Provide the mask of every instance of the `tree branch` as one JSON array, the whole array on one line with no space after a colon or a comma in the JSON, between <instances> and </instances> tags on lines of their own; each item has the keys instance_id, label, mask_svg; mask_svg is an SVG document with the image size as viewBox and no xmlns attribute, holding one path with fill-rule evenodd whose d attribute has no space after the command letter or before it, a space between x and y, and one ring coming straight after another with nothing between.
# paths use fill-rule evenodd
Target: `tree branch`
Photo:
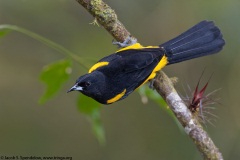
<instances>
[{"instance_id":1,"label":"tree branch","mask_svg":"<svg viewBox=\"0 0 240 160\"><path fill-rule=\"evenodd\" d=\"M130 34L126 29L122 23L117 19L117 16L114 10L113 10L105 3L101 0L75 0L84 7L92 16L96 18L97 22L99 22L115 39L120 42L123 42Z\"/></svg>"},{"instance_id":2,"label":"tree branch","mask_svg":"<svg viewBox=\"0 0 240 160\"><path fill-rule=\"evenodd\" d=\"M198 149L206 160L223 160L222 154L220 152L206 132L203 129L201 125L196 118L192 116L192 114L178 94L175 89L172 83L172 82L164 72L160 71L155 81L154 86L157 91L165 100L177 118L184 128L186 132L196 145Z\"/></svg>"},{"instance_id":3,"label":"tree branch","mask_svg":"<svg viewBox=\"0 0 240 160\"><path fill-rule=\"evenodd\" d=\"M196 145L198 149L201 153L204 159L209 160L223 160L222 154L220 152L206 132L203 129L201 125L196 118L193 117L191 113L178 94L175 89L171 81L166 74L162 71L160 71L156 78L154 82L154 87L157 91L165 100L177 118L184 128L186 132ZM102 26L118 41L123 42L130 34L121 22L117 18L116 13L105 3L101 0L75 0L80 4L90 13L91 13Z\"/></svg>"}]
</instances>

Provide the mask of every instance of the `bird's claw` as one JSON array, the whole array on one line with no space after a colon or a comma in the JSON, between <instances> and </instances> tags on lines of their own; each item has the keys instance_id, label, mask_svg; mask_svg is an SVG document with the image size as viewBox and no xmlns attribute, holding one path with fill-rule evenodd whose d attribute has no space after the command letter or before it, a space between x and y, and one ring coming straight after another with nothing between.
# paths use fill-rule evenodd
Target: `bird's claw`
<instances>
[{"instance_id":1,"label":"bird's claw","mask_svg":"<svg viewBox=\"0 0 240 160\"><path fill-rule=\"evenodd\" d=\"M153 90L155 89L154 86L155 79L153 79L149 81L150 83L149 84L149 88Z\"/></svg>"},{"instance_id":2,"label":"bird's claw","mask_svg":"<svg viewBox=\"0 0 240 160\"><path fill-rule=\"evenodd\" d=\"M137 43L137 39L131 36L129 36L123 41L125 42L121 42L115 41L113 39L112 44L115 45L116 45L120 48L124 48L128 46L130 46L136 43Z\"/></svg>"}]
</instances>

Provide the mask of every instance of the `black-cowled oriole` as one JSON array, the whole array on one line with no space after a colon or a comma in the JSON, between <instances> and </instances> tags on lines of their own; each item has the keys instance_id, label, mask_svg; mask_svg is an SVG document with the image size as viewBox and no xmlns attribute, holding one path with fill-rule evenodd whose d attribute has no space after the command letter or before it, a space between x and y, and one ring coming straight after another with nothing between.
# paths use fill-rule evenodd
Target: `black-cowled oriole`
<instances>
[{"instance_id":1,"label":"black-cowled oriole","mask_svg":"<svg viewBox=\"0 0 240 160\"><path fill-rule=\"evenodd\" d=\"M216 53L220 51L224 45L225 42L219 29L212 21L202 21L177 37L159 46L150 46L144 47L138 43L128 46L117 51L115 53L103 58L91 67L88 73L78 78L75 84L68 92L73 91L78 91L90 97L103 104L110 104L125 98L137 88L155 77L157 71L161 70L164 66L195 58Z\"/></svg>"}]
</instances>

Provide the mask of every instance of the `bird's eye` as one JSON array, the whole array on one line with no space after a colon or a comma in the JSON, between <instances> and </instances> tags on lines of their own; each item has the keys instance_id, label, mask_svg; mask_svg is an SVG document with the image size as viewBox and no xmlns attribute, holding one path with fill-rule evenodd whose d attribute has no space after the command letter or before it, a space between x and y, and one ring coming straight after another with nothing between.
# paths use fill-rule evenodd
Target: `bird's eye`
<instances>
[{"instance_id":1,"label":"bird's eye","mask_svg":"<svg viewBox=\"0 0 240 160\"><path fill-rule=\"evenodd\" d=\"M87 87L91 85L90 84L89 82L85 82L85 86Z\"/></svg>"},{"instance_id":2,"label":"bird's eye","mask_svg":"<svg viewBox=\"0 0 240 160\"><path fill-rule=\"evenodd\" d=\"M89 82L81 82L77 84L79 85L77 86L86 87L87 87L91 85Z\"/></svg>"}]
</instances>

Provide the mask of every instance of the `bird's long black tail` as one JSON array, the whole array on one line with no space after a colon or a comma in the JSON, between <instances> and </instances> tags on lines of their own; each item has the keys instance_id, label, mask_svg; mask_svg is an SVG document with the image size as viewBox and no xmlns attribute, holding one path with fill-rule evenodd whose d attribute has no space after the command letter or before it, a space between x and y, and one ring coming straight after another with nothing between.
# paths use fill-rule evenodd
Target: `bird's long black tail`
<instances>
[{"instance_id":1,"label":"bird's long black tail","mask_svg":"<svg viewBox=\"0 0 240 160\"><path fill-rule=\"evenodd\" d=\"M212 54L219 52L221 50L225 43L225 41L223 40L221 32L218 27L214 25L215 24L211 21L202 21L191 28L177 37L159 46L162 47L165 52L168 59L169 64L177 63L182 61Z\"/></svg>"}]
</instances>

